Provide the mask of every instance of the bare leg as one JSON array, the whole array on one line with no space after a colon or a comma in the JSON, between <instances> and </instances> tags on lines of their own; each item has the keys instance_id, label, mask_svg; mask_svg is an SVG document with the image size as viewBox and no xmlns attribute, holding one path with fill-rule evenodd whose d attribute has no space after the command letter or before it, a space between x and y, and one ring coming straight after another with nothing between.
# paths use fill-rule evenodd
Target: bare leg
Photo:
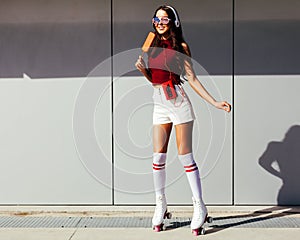
<instances>
[{"instance_id":1,"label":"bare leg","mask_svg":"<svg viewBox=\"0 0 300 240\"><path fill-rule=\"evenodd\" d=\"M188 153L192 153L192 137L193 125L193 121L191 121L186 123L175 125L176 135L176 141L179 155L183 155Z\"/></svg>"},{"instance_id":2,"label":"bare leg","mask_svg":"<svg viewBox=\"0 0 300 240\"><path fill-rule=\"evenodd\" d=\"M153 149L155 153L166 153L167 151L169 139L172 128L173 123L169 123L165 124L155 125L153 127Z\"/></svg>"}]
</instances>

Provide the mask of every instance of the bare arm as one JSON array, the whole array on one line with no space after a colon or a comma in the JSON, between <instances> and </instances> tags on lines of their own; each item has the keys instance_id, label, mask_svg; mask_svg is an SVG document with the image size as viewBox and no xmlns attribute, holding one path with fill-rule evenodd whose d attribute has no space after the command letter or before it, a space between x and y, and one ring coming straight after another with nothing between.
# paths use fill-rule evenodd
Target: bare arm
<instances>
[{"instance_id":1,"label":"bare arm","mask_svg":"<svg viewBox=\"0 0 300 240\"><path fill-rule=\"evenodd\" d=\"M143 56L139 56L139 57L135 65L138 70L146 77L148 81L152 82L152 79L150 71L147 67L146 69L146 65L142 57Z\"/></svg>"},{"instance_id":2,"label":"bare arm","mask_svg":"<svg viewBox=\"0 0 300 240\"><path fill-rule=\"evenodd\" d=\"M201 83L196 76L193 68L191 63L188 59L184 59L184 66L186 74L186 76L190 85L196 93L209 103L219 109L222 109L228 112L232 111L231 110L231 105L225 101L223 101L219 102L214 99ZM187 44L183 43L182 45L188 56L191 56L190 51Z\"/></svg>"}]
</instances>

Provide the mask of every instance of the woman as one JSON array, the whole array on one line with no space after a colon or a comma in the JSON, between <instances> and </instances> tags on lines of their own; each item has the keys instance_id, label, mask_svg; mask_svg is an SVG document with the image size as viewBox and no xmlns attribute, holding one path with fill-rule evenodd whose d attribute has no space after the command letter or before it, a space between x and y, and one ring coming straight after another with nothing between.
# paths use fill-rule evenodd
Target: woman
<instances>
[{"instance_id":1,"label":"woman","mask_svg":"<svg viewBox=\"0 0 300 240\"><path fill-rule=\"evenodd\" d=\"M155 30L155 36L148 54L148 69L141 55L134 66L151 82L154 88L153 135L153 171L154 185L156 196L156 206L154 215L152 221L155 231L160 231L163 225L163 219L168 217L167 206L165 194L165 166L168 143L173 124L176 131L176 140L178 151L178 157L184 167L192 192L193 198L194 212L191 224L191 228L194 234L198 234L202 229L201 227L207 219L207 210L203 202L199 171L192 152L192 139L193 121L195 118L192 106L187 96L182 87L183 81L179 75L184 75L188 82L198 95L217 108L225 110L227 112L231 112L231 105L225 101L221 102L217 102L206 90L197 78L194 72L190 58L191 54L188 46L183 37L181 24L176 10L170 6L160 6L155 12L152 21L153 27Z\"/></svg>"}]
</instances>

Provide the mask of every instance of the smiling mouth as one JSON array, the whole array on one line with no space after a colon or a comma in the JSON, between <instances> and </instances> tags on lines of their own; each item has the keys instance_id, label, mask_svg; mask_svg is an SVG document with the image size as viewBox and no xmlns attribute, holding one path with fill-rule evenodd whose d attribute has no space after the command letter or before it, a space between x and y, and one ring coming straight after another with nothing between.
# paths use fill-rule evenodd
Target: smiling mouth
<instances>
[{"instance_id":1,"label":"smiling mouth","mask_svg":"<svg viewBox=\"0 0 300 240\"><path fill-rule=\"evenodd\" d=\"M161 30L165 30L165 27L161 25L156 27L158 28L156 29Z\"/></svg>"}]
</instances>

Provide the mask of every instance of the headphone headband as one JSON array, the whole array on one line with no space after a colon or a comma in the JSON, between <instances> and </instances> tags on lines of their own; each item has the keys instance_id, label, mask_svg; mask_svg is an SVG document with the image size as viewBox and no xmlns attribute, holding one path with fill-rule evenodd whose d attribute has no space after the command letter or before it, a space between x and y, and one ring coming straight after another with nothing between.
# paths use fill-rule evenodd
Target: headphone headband
<instances>
[{"instance_id":1,"label":"headphone headband","mask_svg":"<svg viewBox=\"0 0 300 240\"><path fill-rule=\"evenodd\" d=\"M165 6L172 10L175 16L175 22L174 22L176 27L179 27L180 25L179 19L176 12L174 8L170 6Z\"/></svg>"}]
</instances>

